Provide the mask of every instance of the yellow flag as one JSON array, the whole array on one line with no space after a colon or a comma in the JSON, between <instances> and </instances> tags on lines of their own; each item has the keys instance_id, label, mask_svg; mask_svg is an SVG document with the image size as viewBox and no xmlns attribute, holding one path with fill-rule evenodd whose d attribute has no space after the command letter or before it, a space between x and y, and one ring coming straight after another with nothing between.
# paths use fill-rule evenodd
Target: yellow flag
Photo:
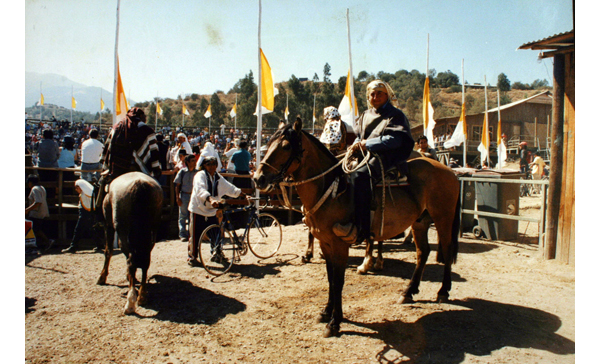
<instances>
[{"instance_id":1,"label":"yellow flag","mask_svg":"<svg viewBox=\"0 0 600 364\"><path fill-rule=\"evenodd\" d=\"M101 101L101 111L104 110L105 106L104 101L103 103L102 97L100 101Z\"/></svg>"},{"instance_id":2,"label":"yellow flag","mask_svg":"<svg viewBox=\"0 0 600 364\"><path fill-rule=\"evenodd\" d=\"M161 115L163 114L161 113L163 113L159 103L157 101L157 105L156 112Z\"/></svg>"},{"instance_id":3,"label":"yellow flag","mask_svg":"<svg viewBox=\"0 0 600 364\"><path fill-rule=\"evenodd\" d=\"M429 146L432 147L434 146L434 142L433 129L436 123L433 118L434 111L430 101L430 96L429 79L430 78L426 77L424 88L423 101L423 131L425 136L427 137Z\"/></svg>"},{"instance_id":4,"label":"yellow flag","mask_svg":"<svg viewBox=\"0 0 600 364\"><path fill-rule=\"evenodd\" d=\"M286 122L288 119L289 113L289 109L287 105L284 113L285 117Z\"/></svg>"},{"instance_id":5,"label":"yellow flag","mask_svg":"<svg viewBox=\"0 0 600 364\"><path fill-rule=\"evenodd\" d=\"M351 86L351 82L353 82L353 79L351 75L349 69L346 83L345 92L342 100L338 108L341 118L346 124L347 130L353 132L354 124L359 115L356 96L354 97ZM351 108L351 100L354 99L354 106L355 107ZM354 118L352 115L353 112Z\"/></svg>"},{"instance_id":6,"label":"yellow flag","mask_svg":"<svg viewBox=\"0 0 600 364\"><path fill-rule=\"evenodd\" d=\"M39 101L40 106L43 106L44 104L44 97L42 93L41 94L40 103Z\"/></svg>"},{"instance_id":7,"label":"yellow flag","mask_svg":"<svg viewBox=\"0 0 600 364\"><path fill-rule=\"evenodd\" d=\"M269 64L261 48L260 50L261 54L261 86L262 106L271 112L274 110L274 98L275 94L274 89L274 85L272 77L272 72Z\"/></svg>"},{"instance_id":8,"label":"yellow flag","mask_svg":"<svg viewBox=\"0 0 600 364\"><path fill-rule=\"evenodd\" d=\"M184 115L188 115L188 116L190 115L186 107L185 108L185 104L182 104L182 112Z\"/></svg>"},{"instance_id":9,"label":"yellow flag","mask_svg":"<svg viewBox=\"0 0 600 364\"><path fill-rule=\"evenodd\" d=\"M232 117L232 118L236 116L236 112L237 104L234 104L234 105L230 113L230 117Z\"/></svg>"},{"instance_id":10,"label":"yellow flag","mask_svg":"<svg viewBox=\"0 0 600 364\"><path fill-rule=\"evenodd\" d=\"M204 117L206 118L210 118L212 115L211 109L211 105L209 105L206 112L205 111Z\"/></svg>"},{"instance_id":11,"label":"yellow flag","mask_svg":"<svg viewBox=\"0 0 600 364\"><path fill-rule=\"evenodd\" d=\"M482 129L481 134L481 140L480 144L477 149L480 153L480 159L482 166L487 159L489 163L489 157L488 153L490 140L489 139L489 131L488 114L486 109L484 116L484 120Z\"/></svg>"},{"instance_id":12,"label":"yellow flag","mask_svg":"<svg viewBox=\"0 0 600 364\"><path fill-rule=\"evenodd\" d=\"M117 122L118 122L125 117L129 107L125 94L120 74L120 71L117 57L117 91L115 97L115 109Z\"/></svg>"},{"instance_id":13,"label":"yellow flag","mask_svg":"<svg viewBox=\"0 0 600 364\"><path fill-rule=\"evenodd\" d=\"M77 103L74 97L72 97L72 108L75 109L76 109L76 105Z\"/></svg>"}]
</instances>

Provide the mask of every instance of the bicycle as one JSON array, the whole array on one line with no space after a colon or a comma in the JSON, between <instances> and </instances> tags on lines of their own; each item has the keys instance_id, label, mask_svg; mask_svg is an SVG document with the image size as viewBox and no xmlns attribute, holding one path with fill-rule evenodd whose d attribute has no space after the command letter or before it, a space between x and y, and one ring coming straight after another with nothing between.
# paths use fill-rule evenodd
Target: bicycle
<instances>
[{"instance_id":1,"label":"bicycle","mask_svg":"<svg viewBox=\"0 0 600 364\"><path fill-rule=\"evenodd\" d=\"M238 208L228 209L225 204L220 204L220 208L223 212L223 217L219 224L210 225L202 233L199 240L199 258L206 271L215 276L219 276L228 272L235 262L240 262L242 256L246 255L249 249L258 259L268 259L277 253L282 241L282 228L277 218L268 213L261 213L254 203L249 204L251 205ZM242 235L239 236L231 221L231 214L245 211L250 212ZM249 201L256 201L260 198L250 198ZM268 197L265 207L269 201Z\"/></svg>"}]
</instances>

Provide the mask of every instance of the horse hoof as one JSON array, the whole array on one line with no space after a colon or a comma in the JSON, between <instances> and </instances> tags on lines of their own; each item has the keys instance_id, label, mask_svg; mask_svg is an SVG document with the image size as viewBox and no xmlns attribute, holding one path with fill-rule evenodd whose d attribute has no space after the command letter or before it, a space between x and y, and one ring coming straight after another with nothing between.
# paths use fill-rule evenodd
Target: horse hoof
<instances>
[{"instance_id":1,"label":"horse hoof","mask_svg":"<svg viewBox=\"0 0 600 364\"><path fill-rule=\"evenodd\" d=\"M334 337L340 336L340 332L339 325L333 324L335 325L328 324L325 329L323 337L325 338Z\"/></svg>"},{"instance_id":2,"label":"horse hoof","mask_svg":"<svg viewBox=\"0 0 600 364\"><path fill-rule=\"evenodd\" d=\"M106 285L106 278L104 277L100 277L97 282L96 284L99 285Z\"/></svg>"},{"instance_id":3,"label":"horse hoof","mask_svg":"<svg viewBox=\"0 0 600 364\"><path fill-rule=\"evenodd\" d=\"M360 265L357 269L357 273L360 275L365 275L367 272L367 270L361 266Z\"/></svg>"},{"instance_id":4,"label":"horse hoof","mask_svg":"<svg viewBox=\"0 0 600 364\"><path fill-rule=\"evenodd\" d=\"M310 263L312 257L310 256L302 256L301 259L302 263L307 264L305 263Z\"/></svg>"},{"instance_id":5,"label":"horse hoof","mask_svg":"<svg viewBox=\"0 0 600 364\"><path fill-rule=\"evenodd\" d=\"M134 313L135 313L135 308L126 308L123 313L126 315L130 315Z\"/></svg>"},{"instance_id":6,"label":"horse hoof","mask_svg":"<svg viewBox=\"0 0 600 364\"><path fill-rule=\"evenodd\" d=\"M147 300L148 301L146 296L142 296L140 295L137 300L137 305L140 306L144 306L147 304Z\"/></svg>"},{"instance_id":7,"label":"horse hoof","mask_svg":"<svg viewBox=\"0 0 600 364\"><path fill-rule=\"evenodd\" d=\"M412 297L413 296L403 296L400 301L401 304L410 304L415 302Z\"/></svg>"},{"instance_id":8,"label":"horse hoof","mask_svg":"<svg viewBox=\"0 0 600 364\"><path fill-rule=\"evenodd\" d=\"M449 301L449 296L438 295L437 298L437 303L448 303Z\"/></svg>"}]
</instances>

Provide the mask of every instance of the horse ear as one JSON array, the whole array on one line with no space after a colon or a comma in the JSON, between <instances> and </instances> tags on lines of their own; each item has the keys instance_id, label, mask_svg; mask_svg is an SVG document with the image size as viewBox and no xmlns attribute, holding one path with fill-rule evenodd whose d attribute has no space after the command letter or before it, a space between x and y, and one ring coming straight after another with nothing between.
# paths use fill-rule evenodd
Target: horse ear
<instances>
[{"instance_id":1,"label":"horse ear","mask_svg":"<svg viewBox=\"0 0 600 364\"><path fill-rule=\"evenodd\" d=\"M299 133L301 132L302 128L302 119L299 117L297 117L295 122L294 123L294 130Z\"/></svg>"}]
</instances>

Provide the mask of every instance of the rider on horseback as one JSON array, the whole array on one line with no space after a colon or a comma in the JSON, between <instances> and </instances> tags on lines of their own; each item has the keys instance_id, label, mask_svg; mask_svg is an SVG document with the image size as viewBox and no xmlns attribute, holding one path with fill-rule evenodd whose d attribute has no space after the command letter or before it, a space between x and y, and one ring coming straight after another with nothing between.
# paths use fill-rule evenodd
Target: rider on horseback
<instances>
[{"instance_id":1,"label":"rider on horseback","mask_svg":"<svg viewBox=\"0 0 600 364\"><path fill-rule=\"evenodd\" d=\"M100 178L98 195L96 201L96 205L101 207L95 210L101 215L102 213L102 204L106 192L105 190L112 180L125 173L135 171L140 171L157 179L161 176L158 147L154 130L146 124L146 117L144 111L136 107L132 107L127 113L126 118L120 121L110 130L108 138L105 144L100 162L103 163L103 171Z\"/></svg>"},{"instance_id":2,"label":"rider on horseback","mask_svg":"<svg viewBox=\"0 0 600 364\"><path fill-rule=\"evenodd\" d=\"M351 148L354 153L369 151L372 155L367 163L352 173L350 177L354 189L355 219L354 223L342 224L336 224L333 229L335 234L352 243L359 243L371 236L371 212L372 184L382 177L380 160L385 172L393 167L397 167L407 160L414 147L415 143L411 135L409 122L404 113L393 105L396 101L395 94L389 85L381 80L375 80L367 85L367 97L369 109L364 112L357 121L354 127L357 137Z\"/></svg>"}]
</instances>

